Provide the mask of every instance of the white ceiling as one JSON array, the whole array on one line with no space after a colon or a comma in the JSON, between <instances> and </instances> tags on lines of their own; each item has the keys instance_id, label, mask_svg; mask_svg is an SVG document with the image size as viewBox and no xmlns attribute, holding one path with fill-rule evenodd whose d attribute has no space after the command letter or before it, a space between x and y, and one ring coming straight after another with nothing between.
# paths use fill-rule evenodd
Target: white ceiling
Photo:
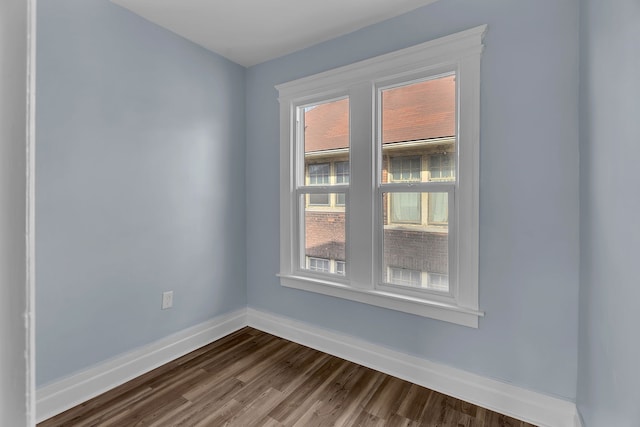
<instances>
[{"instance_id":1,"label":"white ceiling","mask_svg":"<svg viewBox=\"0 0 640 427\"><path fill-rule=\"evenodd\" d=\"M117 4L124 7L141 16L237 63L248 67L310 46L351 32L371 24L399 15L435 1L431 0L111 0Z\"/></svg>"}]
</instances>

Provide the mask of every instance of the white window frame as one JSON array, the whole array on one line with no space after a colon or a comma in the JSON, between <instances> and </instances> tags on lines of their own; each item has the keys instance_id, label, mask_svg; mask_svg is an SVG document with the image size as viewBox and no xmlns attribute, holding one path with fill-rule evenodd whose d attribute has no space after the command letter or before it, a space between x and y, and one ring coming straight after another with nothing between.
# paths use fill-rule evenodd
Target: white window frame
<instances>
[{"instance_id":1,"label":"white window frame","mask_svg":"<svg viewBox=\"0 0 640 427\"><path fill-rule=\"evenodd\" d=\"M480 63L486 24L405 49L276 86L280 103L280 271L278 275L283 286L347 299L476 328L480 317L484 315L478 308L479 189ZM457 92L457 140L455 185L434 182L429 185L430 191L436 191L439 184L449 193L449 293L410 292L385 285L386 278L381 266L383 227L381 217L380 150L375 143L379 126L378 89L444 75L455 72ZM297 126L298 112L305 106L347 96L350 101L350 183L317 190L346 192L346 254L348 265L346 276L316 274L305 269L300 254L301 229L300 212L300 168L304 168ZM384 184L384 191L395 190L392 184Z\"/></svg>"}]
</instances>

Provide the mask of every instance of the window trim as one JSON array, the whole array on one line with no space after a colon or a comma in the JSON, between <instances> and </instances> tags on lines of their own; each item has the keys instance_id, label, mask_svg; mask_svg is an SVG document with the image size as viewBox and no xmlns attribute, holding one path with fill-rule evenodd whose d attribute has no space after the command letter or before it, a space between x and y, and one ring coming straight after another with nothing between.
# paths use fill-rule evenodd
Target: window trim
<instances>
[{"instance_id":1,"label":"window trim","mask_svg":"<svg viewBox=\"0 0 640 427\"><path fill-rule=\"evenodd\" d=\"M283 286L324 294L477 328L478 318L484 315L478 308L479 183L480 60L483 47L482 41L488 26L484 25L394 52L276 86L279 93L280 109L280 271L278 275ZM298 241L300 232L296 210L299 206L295 185L297 152L291 141L296 141L296 117L297 107L346 96L368 100L375 106L378 87L387 87L395 81L407 81L455 71L457 82L457 171L455 188L450 190L450 221L455 226L449 232L456 258L455 271L450 271L450 282L458 283L450 297L444 298L429 293L418 295L397 292L382 285L381 274L376 263L380 256L382 232L375 232L373 228L380 224L375 198L380 189L375 179L375 167L379 153L374 149L358 152L358 144L372 144L351 136L351 174L349 188L345 188L349 210L346 219L346 235L370 234L373 247L370 254L357 254L348 242L346 250L350 266L345 277L338 277L310 274L299 269ZM350 121L352 129L367 129L371 136L375 135L377 118L369 112L357 111L350 104ZM349 190L355 194L362 188L371 188L371 200L358 207L349 202ZM365 169L368 163L373 173L370 184L359 182L352 171ZM369 213L367 218L359 218L357 209ZM349 216L357 217L359 221L351 223Z\"/></svg>"}]
</instances>

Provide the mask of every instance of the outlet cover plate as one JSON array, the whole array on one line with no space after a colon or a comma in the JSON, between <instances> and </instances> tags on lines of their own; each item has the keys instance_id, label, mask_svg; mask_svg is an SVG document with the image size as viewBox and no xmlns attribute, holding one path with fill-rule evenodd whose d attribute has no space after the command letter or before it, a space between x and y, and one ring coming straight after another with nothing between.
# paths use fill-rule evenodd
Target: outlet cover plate
<instances>
[{"instance_id":1,"label":"outlet cover plate","mask_svg":"<svg viewBox=\"0 0 640 427\"><path fill-rule=\"evenodd\" d=\"M173 305L173 291L167 291L162 293L162 308L163 310L171 308Z\"/></svg>"}]
</instances>

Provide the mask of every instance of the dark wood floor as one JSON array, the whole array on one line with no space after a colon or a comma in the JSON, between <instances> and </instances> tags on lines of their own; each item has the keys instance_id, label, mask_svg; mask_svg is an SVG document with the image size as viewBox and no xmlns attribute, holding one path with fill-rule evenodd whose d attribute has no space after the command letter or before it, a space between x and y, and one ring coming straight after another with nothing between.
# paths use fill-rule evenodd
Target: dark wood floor
<instances>
[{"instance_id":1,"label":"dark wood floor","mask_svg":"<svg viewBox=\"0 0 640 427\"><path fill-rule=\"evenodd\" d=\"M332 356L250 328L245 328L39 424L40 427L67 426L276 426L450 426L460 427L527 426L531 425Z\"/></svg>"}]
</instances>

